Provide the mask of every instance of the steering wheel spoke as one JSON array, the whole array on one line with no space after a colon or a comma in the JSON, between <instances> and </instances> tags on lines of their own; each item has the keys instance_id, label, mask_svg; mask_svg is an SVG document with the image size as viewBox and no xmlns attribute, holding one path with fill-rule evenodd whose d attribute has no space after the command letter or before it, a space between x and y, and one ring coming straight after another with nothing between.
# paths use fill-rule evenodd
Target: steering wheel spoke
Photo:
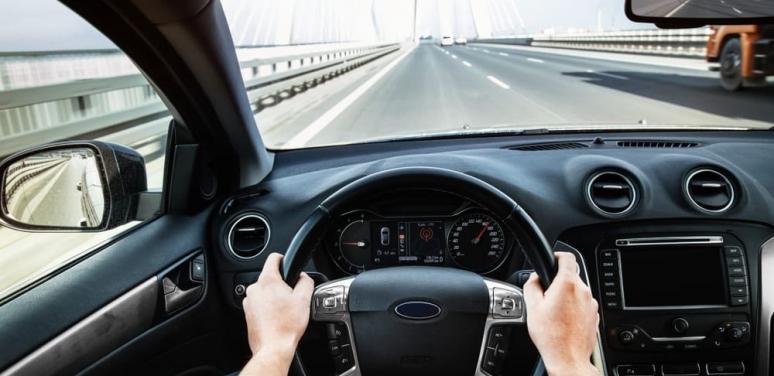
<instances>
[{"instance_id":1,"label":"steering wheel spoke","mask_svg":"<svg viewBox=\"0 0 774 376\"><path fill-rule=\"evenodd\" d=\"M506 357L510 340L511 326L522 325L526 323L526 309L521 288L505 283L485 278L484 281L490 293L490 310L485 323L484 332L476 368L475 376L492 376L501 374L503 363Z\"/></svg>"},{"instance_id":2,"label":"steering wheel spoke","mask_svg":"<svg viewBox=\"0 0 774 376\"><path fill-rule=\"evenodd\" d=\"M336 375L341 376L357 376L361 375L348 306L348 298L350 286L355 277L348 277L319 285L314 290L311 309L313 321L326 322L328 341L328 350L333 358Z\"/></svg>"}]
</instances>

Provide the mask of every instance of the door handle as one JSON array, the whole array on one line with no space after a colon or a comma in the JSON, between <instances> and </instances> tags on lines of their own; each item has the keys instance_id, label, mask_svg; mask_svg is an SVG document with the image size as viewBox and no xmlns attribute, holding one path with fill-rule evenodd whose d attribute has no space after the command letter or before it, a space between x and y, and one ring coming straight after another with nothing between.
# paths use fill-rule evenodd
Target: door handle
<instances>
[{"instance_id":1,"label":"door handle","mask_svg":"<svg viewBox=\"0 0 774 376\"><path fill-rule=\"evenodd\" d=\"M165 313L170 314L192 305L203 295L206 278L206 265L203 253L199 253L189 258L175 266L170 270L163 274L161 279Z\"/></svg>"}]
</instances>

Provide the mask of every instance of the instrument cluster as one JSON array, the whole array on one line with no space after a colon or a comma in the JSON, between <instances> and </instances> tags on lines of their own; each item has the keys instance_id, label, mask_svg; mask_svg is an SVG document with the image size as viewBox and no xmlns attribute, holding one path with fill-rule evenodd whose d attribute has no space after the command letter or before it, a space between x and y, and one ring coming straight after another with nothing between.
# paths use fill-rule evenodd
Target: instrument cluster
<instances>
[{"instance_id":1,"label":"instrument cluster","mask_svg":"<svg viewBox=\"0 0 774 376\"><path fill-rule=\"evenodd\" d=\"M458 267L482 274L489 273L499 268L509 256L513 241L511 234L506 232L500 222L485 210L480 208L470 207L450 215L387 216L368 210L354 210L339 217L335 229L326 237L325 246L333 262L345 273L356 274L375 268L404 265L430 265Z\"/></svg>"}]
</instances>

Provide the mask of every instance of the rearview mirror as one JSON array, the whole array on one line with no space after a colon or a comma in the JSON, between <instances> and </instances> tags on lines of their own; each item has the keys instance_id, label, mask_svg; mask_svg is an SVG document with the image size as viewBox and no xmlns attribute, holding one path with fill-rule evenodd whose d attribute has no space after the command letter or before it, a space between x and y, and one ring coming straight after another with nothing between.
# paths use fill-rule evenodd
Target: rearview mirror
<instances>
[{"instance_id":1,"label":"rearview mirror","mask_svg":"<svg viewBox=\"0 0 774 376\"><path fill-rule=\"evenodd\" d=\"M66 142L30 149L14 155L0 163L0 218L6 226L25 231L100 231L119 226L133 219L139 193L147 190L143 159L136 151L119 145L100 142Z\"/></svg>"},{"instance_id":2,"label":"rearview mirror","mask_svg":"<svg viewBox=\"0 0 774 376\"><path fill-rule=\"evenodd\" d=\"M774 0L763 0L757 1L745 0L626 0L626 16L633 21L661 24L668 24L680 23L697 26L712 24L761 24L774 22Z\"/></svg>"}]
</instances>

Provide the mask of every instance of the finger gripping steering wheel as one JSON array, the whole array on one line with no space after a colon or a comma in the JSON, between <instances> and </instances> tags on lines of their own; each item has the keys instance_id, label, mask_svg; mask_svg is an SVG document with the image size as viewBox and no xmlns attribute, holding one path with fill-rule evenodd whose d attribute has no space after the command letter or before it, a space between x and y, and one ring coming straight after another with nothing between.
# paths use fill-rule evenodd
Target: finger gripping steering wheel
<instances>
[{"instance_id":1,"label":"finger gripping steering wheel","mask_svg":"<svg viewBox=\"0 0 774 376\"><path fill-rule=\"evenodd\" d=\"M440 374L448 375L495 374L501 364L507 342L497 342L508 330L509 325L525 324L526 319L521 288L486 278L472 272L451 268L415 266L398 266L363 272L357 276L332 281L316 287L312 304L312 319L336 324L342 355L337 357L337 375L417 375ZM475 177L448 169L424 167L407 167L387 170L360 178L344 186L321 203L303 224L291 242L283 261L282 270L284 280L291 286L295 284L303 267L310 259L318 244L331 227L334 219L350 203L397 189L415 188L441 190L458 194L488 209L507 228L524 242L524 252L546 289L556 275L556 261L551 248L537 225L514 200L493 186Z\"/></svg>"}]
</instances>

